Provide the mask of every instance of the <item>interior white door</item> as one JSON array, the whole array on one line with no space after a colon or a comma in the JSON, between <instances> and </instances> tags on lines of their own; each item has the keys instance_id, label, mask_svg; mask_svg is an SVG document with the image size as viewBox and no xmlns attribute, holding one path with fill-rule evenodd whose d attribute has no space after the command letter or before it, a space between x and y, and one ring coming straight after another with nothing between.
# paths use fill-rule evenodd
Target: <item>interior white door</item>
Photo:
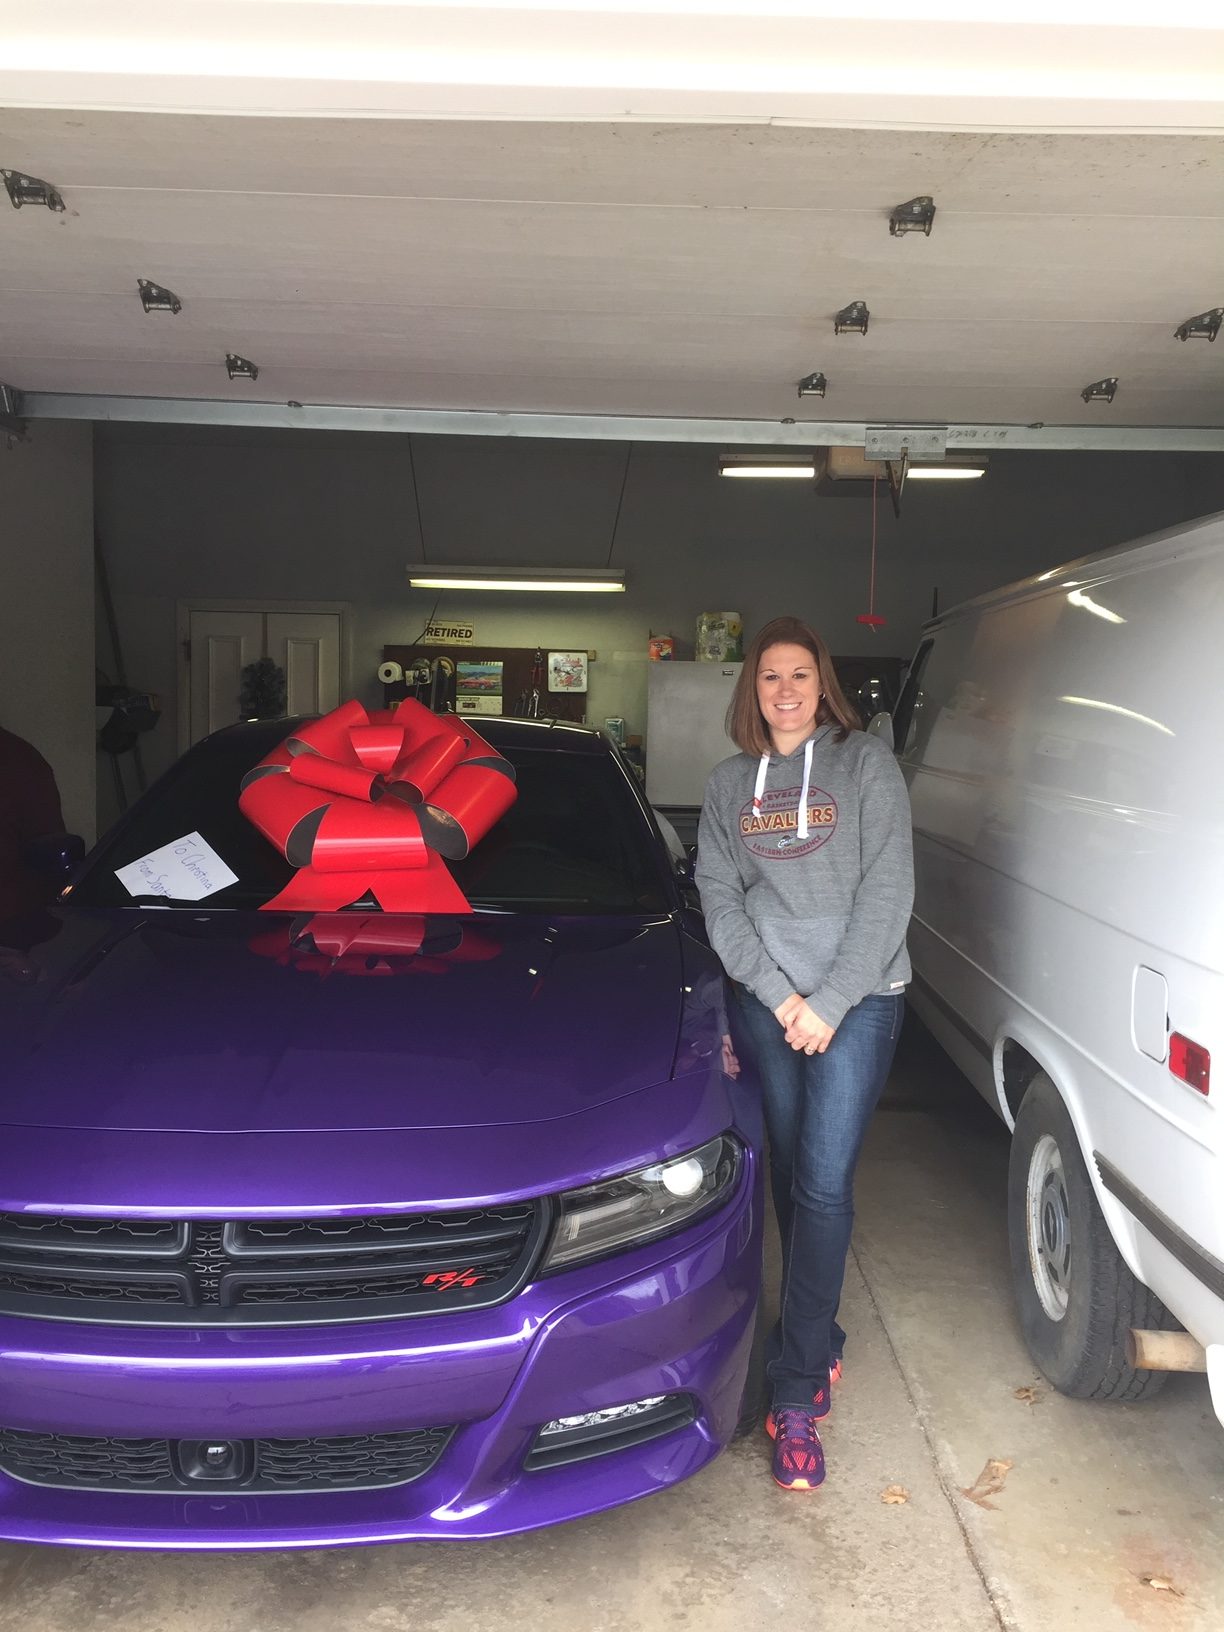
<instances>
[{"instance_id":1,"label":"interior white door","mask_svg":"<svg viewBox=\"0 0 1224 1632\"><path fill-rule=\"evenodd\" d=\"M341 613L325 612L192 607L189 614L188 713L188 744L238 720L243 668L261 657L270 657L283 669L286 679L286 713L314 715L338 706L341 668Z\"/></svg>"},{"instance_id":2,"label":"interior white door","mask_svg":"<svg viewBox=\"0 0 1224 1632\"><path fill-rule=\"evenodd\" d=\"M291 715L324 713L338 706L340 677L340 616L336 613L269 612L266 616L265 653L284 670L287 686L287 712Z\"/></svg>"},{"instance_id":3,"label":"interior white door","mask_svg":"<svg viewBox=\"0 0 1224 1632\"><path fill-rule=\"evenodd\" d=\"M234 611L191 609L189 635L190 741L194 743L211 732L238 721L242 668L264 654L265 616L261 611Z\"/></svg>"}]
</instances>

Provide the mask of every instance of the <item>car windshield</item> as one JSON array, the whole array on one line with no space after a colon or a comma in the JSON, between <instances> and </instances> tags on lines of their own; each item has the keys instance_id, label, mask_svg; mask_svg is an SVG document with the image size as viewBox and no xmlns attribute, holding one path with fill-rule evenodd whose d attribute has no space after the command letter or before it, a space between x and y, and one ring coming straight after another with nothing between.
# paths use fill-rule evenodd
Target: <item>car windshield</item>
<instances>
[{"instance_id":1,"label":"car windshield","mask_svg":"<svg viewBox=\"0 0 1224 1632\"><path fill-rule=\"evenodd\" d=\"M608 915L668 911L666 859L621 767L607 754L514 746L497 749L516 767L518 797L509 811L464 860L445 864L474 908L496 911ZM162 896L133 896L115 872L197 832L238 879L207 896L207 907L243 910L263 907L288 883L295 870L240 812L237 798L242 777L267 752L267 742L236 733L217 736L186 755L135 808L130 819L104 840L72 893L73 904L91 907L131 906L138 903L199 908L201 902Z\"/></svg>"}]
</instances>

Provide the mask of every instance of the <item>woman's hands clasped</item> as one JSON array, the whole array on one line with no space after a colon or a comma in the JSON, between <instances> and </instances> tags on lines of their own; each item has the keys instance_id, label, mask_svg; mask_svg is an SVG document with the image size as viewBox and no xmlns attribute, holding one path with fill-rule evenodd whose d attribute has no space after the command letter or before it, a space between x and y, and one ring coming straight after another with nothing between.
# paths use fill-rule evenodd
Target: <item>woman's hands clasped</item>
<instances>
[{"instance_id":1,"label":"woman's hands clasped","mask_svg":"<svg viewBox=\"0 0 1224 1632\"><path fill-rule=\"evenodd\" d=\"M802 1051L809 1055L826 1051L836 1031L819 1017L800 994L791 993L773 1012L784 1030L787 1043L796 1051Z\"/></svg>"}]
</instances>

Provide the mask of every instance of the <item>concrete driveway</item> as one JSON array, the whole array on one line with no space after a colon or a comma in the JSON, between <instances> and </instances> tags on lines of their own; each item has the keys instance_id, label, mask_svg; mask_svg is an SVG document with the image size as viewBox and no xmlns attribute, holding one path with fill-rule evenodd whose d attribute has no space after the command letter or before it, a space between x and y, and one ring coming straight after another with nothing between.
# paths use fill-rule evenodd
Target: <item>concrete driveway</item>
<instances>
[{"instance_id":1,"label":"concrete driveway","mask_svg":"<svg viewBox=\"0 0 1224 1632\"><path fill-rule=\"evenodd\" d=\"M180 1556L0 1547L0 1632L111 1632L135 1628L174 1632L466 1632L474 1626L548 1632L739 1632L776 1623L808 1632L1125 1632L1217 1632L1224 1623L1224 1437L1199 1377L1177 1378L1148 1405L1112 1407L1074 1403L1052 1394L1033 1370L1012 1318L1003 1203L1008 1142L1004 1131L912 1018L859 1175L859 1217L844 1306L851 1347L826 1437L831 1478L814 1496L785 1496L771 1484L764 1434L739 1443L690 1483L626 1509L536 1535L495 1543L270 1555ZM962 1494L993 1460L1000 1490L981 1505Z\"/></svg>"}]
</instances>

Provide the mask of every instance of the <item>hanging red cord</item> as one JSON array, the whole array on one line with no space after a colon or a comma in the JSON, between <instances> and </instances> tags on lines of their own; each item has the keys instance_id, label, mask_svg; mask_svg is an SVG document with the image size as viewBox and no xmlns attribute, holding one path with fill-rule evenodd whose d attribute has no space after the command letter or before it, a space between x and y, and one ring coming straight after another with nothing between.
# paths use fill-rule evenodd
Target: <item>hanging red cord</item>
<instances>
[{"instance_id":1,"label":"hanging red cord","mask_svg":"<svg viewBox=\"0 0 1224 1632\"><path fill-rule=\"evenodd\" d=\"M872 530L869 587L869 609L867 613L858 615L856 621L873 629L883 626L887 620L875 613L874 606L876 570L877 534L877 499L878 477L872 477Z\"/></svg>"}]
</instances>

